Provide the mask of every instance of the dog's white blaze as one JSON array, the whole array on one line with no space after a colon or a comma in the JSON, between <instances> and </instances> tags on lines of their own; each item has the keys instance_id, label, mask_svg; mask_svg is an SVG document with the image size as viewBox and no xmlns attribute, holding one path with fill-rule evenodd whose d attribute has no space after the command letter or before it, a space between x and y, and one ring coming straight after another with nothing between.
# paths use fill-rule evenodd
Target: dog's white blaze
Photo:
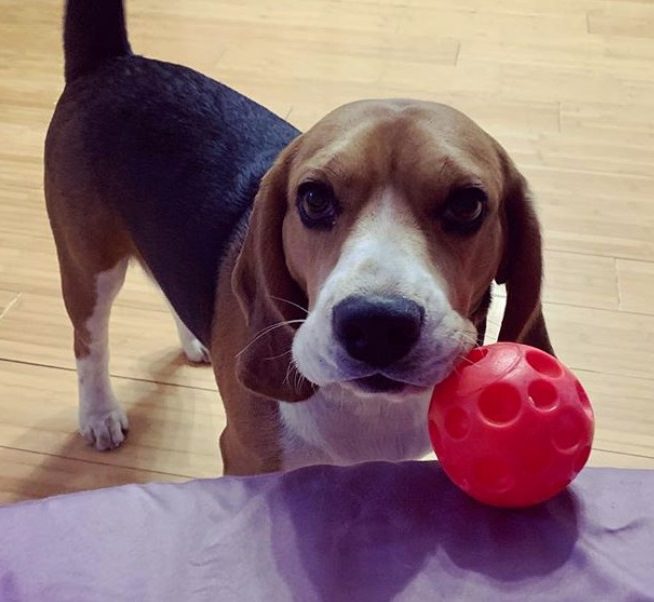
<instances>
[{"instance_id":1,"label":"dog's white blaze","mask_svg":"<svg viewBox=\"0 0 654 602\"><path fill-rule=\"evenodd\" d=\"M292 354L300 372L321 387L315 395L305 402L291 404L279 403L284 436L284 468L323 462L345 464L375 459L398 460L420 457L429 451L426 414L429 394L427 383L439 381L451 368L449 361L461 347L461 333L466 329L465 322L451 307L441 279L429 256L427 240L392 190L387 190L369 213L361 217L345 244L339 261L323 285L310 315L295 335ZM332 330L332 309L339 301L353 294L402 295L425 307L425 322L420 342L429 357L430 349L439 349L439 355L421 366L415 365L416 380L424 379L426 388L411 395L370 395L342 382L359 376L347 373L346 362L339 362L338 345Z\"/></svg>"},{"instance_id":2,"label":"dog's white blaze","mask_svg":"<svg viewBox=\"0 0 654 602\"><path fill-rule=\"evenodd\" d=\"M98 449L109 449L119 446L124 438L124 431L128 426L126 417L114 396L109 377L109 362L108 329L111 306L124 281L127 264L126 258L110 270L99 273L96 277L96 303L92 313L85 324L88 335L87 343L89 351L88 355L76 361L77 367L79 402L79 421L81 434Z\"/></svg>"},{"instance_id":3,"label":"dog's white blaze","mask_svg":"<svg viewBox=\"0 0 654 602\"><path fill-rule=\"evenodd\" d=\"M355 294L399 295L413 300L425 309L425 320L418 348L431 355L427 373L414 375L417 384L437 381L444 376L440 367L450 369L447 360L461 348L461 337L468 329L464 319L451 308L442 279L430 259L427 240L408 213L408 209L396 200L393 190L384 193L372 211L360 219L344 246L339 261L323 285L313 308L294 338L293 355L299 371L311 381L321 386L361 376L347 373L346 368L338 362L339 348L332 331L332 309L342 299ZM431 352L439 349L438 355ZM424 367L415 365L416 370Z\"/></svg>"}]
</instances>

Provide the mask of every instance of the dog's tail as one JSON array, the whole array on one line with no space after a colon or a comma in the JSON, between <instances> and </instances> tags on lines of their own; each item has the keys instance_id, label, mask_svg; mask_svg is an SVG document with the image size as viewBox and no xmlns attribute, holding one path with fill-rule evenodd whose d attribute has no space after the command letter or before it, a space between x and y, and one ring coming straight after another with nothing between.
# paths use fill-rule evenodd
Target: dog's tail
<instances>
[{"instance_id":1,"label":"dog's tail","mask_svg":"<svg viewBox=\"0 0 654 602\"><path fill-rule=\"evenodd\" d=\"M108 59L131 54L130 46L128 41L122 0L67 0L65 14L64 33L65 77L67 83L81 76L92 71Z\"/></svg>"}]
</instances>

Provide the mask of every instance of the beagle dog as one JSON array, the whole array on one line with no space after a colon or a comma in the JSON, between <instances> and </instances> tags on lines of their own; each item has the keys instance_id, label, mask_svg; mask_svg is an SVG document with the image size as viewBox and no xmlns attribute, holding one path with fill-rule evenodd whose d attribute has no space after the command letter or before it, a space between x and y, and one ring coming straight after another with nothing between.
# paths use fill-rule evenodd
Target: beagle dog
<instances>
[{"instance_id":1,"label":"beagle dog","mask_svg":"<svg viewBox=\"0 0 654 602\"><path fill-rule=\"evenodd\" d=\"M429 450L426 415L430 389L450 372L458 359L483 339L492 281L507 284L507 302L499 339L521 341L552 352L541 309L541 237L525 181L500 145L460 112L440 104L408 100L367 100L337 108L304 134L248 98L188 68L132 55L127 37L121 1L68 0L64 30L66 86L52 118L45 146L45 196L60 265L63 294L73 328L79 387L80 432L101 451L122 444L128 422L111 389L108 370L108 322L111 305L122 284L129 259L135 257L158 284L172 306L186 355L193 361L211 360L228 419L220 440L226 474L247 474L290 469L311 464L418 458Z\"/></svg>"}]
</instances>

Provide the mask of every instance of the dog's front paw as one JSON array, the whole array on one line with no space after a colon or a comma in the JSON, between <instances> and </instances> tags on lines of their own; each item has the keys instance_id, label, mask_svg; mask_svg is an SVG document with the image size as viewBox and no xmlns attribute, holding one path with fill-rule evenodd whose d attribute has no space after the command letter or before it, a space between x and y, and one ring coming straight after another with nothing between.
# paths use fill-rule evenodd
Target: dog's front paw
<instances>
[{"instance_id":1,"label":"dog's front paw","mask_svg":"<svg viewBox=\"0 0 654 602\"><path fill-rule=\"evenodd\" d=\"M182 342L183 350L188 362L209 364L211 360L208 351L197 338L193 338Z\"/></svg>"},{"instance_id":2,"label":"dog's front paw","mask_svg":"<svg viewBox=\"0 0 654 602\"><path fill-rule=\"evenodd\" d=\"M121 408L117 407L108 412L83 414L80 417L80 432L85 439L99 451L104 451L114 449L120 446L124 440L128 429L128 422L127 417Z\"/></svg>"}]
</instances>

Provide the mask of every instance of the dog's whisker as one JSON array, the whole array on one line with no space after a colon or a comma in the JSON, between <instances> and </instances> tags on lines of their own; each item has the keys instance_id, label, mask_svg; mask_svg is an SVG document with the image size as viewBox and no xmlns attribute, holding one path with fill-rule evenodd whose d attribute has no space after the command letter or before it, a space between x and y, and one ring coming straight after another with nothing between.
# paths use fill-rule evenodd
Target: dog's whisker
<instances>
[{"instance_id":1,"label":"dog's whisker","mask_svg":"<svg viewBox=\"0 0 654 602\"><path fill-rule=\"evenodd\" d=\"M270 295L270 298L273 299L284 302L299 309L305 313L307 315L309 314L309 310L296 303L284 298Z\"/></svg>"},{"instance_id":2,"label":"dog's whisker","mask_svg":"<svg viewBox=\"0 0 654 602\"><path fill-rule=\"evenodd\" d=\"M294 362L290 361L287 367L285 376L283 382L284 385L289 385L290 383L289 379L293 369L293 363Z\"/></svg>"},{"instance_id":3,"label":"dog's whisker","mask_svg":"<svg viewBox=\"0 0 654 602\"><path fill-rule=\"evenodd\" d=\"M303 379L304 381L304 377L299 370L293 357L290 362L295 372L295 377L294 386L296 391L300 391L300 387L302 382Z\"/></svg>"},{"instance_id":4,"label":"dog's whisker","mask_svg":"<svg viewBox=\"0 0 654 602\"><path fill-rule=\"evenodd\" d=\"M297 368L295 368L296 376L296 382L295 387L296 391L300 391L300 388L303 380L305 380L303 375L301 374Z\"/></svg>"},{"instance_id":5,"label":"dog's whisker","mask_svg":"<svg viewBox=\"0 0 654 602\"><path fill-rule=\"evenodd\" d=\"M283 321L266 327L256 334L254 338L242 349L236 354L237 359L239 357L260 339L276 329L285 326L295 324L301 324L305 322L305 319L297 319L293 320Z\"/></svg>"},{"instance_id":6,"label":"dog's whisker","mask_svg":"<svg viewBox=\"0 0 654 602\"><path fill-rule=\"evenodd\" d=\"M263 361L273 361L292 353L292 349L289 349L289 350L274 356L269 357L264 359Z\"/></svg>"},{"instance_id":7,"label":"dog's whisker","mask_svg":"<svg viewBox=\"0 0 654 602\"><path fill-rule=\"evenodd\" d=\"M303 377L297 368L293 357L289 362L287 367L285 376L283 380L283 384L287 385L291 385L294 390L299 391L300 382ZM293 374L293 381L292 386L290 379Z\"/></svg>"}]
</instances>

